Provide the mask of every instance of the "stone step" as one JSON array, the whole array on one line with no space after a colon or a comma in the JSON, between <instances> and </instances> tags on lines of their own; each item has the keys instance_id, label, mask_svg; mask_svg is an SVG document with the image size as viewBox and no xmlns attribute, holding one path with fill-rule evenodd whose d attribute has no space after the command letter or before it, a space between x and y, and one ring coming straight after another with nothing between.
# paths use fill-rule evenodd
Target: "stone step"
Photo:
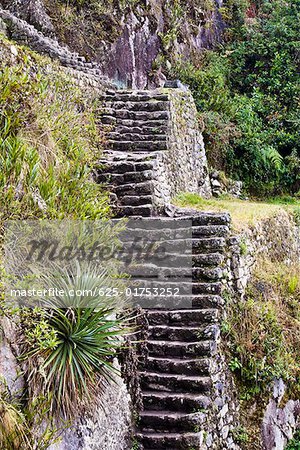
<instances>
[{"instance_id":1,"label":"stone step","mask_svg":"<svg viewBox=\"0 0 300 450\"><path fill-rule=\"evenodd\" d=\"M226 240L222 237L212 237L210 238L201 238L203 239L197 238L193 239L192 244L193 252L196 253L200 253L205 252L209 250L211 252L222 252L225 250L226 246Z\"/></svg>"},{"instance_id":2,"label":"stone step","mask_svg":"<svg viewBox=\"0 0 300 450\"><path fill-rule=\"evenodd\" d=\"M224 261L224 255L220 253L200 253L202 254L193 255L192 258L193 265L194 267L213 266L217 266L221 265Z\"/></svg>"},{"instance_id":3,"label":"stone step","mask_svg":"<svg viewBox=\"0 0 300 450\"><path fill-rule=\"evenodd\" d=\"M167 149L167 143L164 141L134 141L136 142L128 141L118 141L110 140L110 145L114 150L119 151L138 151L149 152L166 151Z\"/></svg>"},{"instance_id":4,"label":"stone step","mask_svg":"<svg viewBox=\"0 0 300 450\"><path fill-rule=\"evenodd\" d=\"M168 111L170 107L169 101L165 101L149 99L148 101L141 101L139 102L127 100L126 101L118 99L113 99L105 102L105 108L116 110L141 111L153 112L156 111Z\"/></svg>"},{"instance_id":5,"label":"stone step","mask_svg":"<svg viewBox=\"0 0 300 450\"><path fill-rule=\"evenodd\" d=\"M134 217L132 216L141 217L151 217L154 213L154 209L152 204L143 204L145 205L135 206L118 206L116 213L117 217Z\"/></svg>"},{"instance_id":6,"label":"stone step","mask_svg":"<svg viewBox=\"0 0 300 450\"><path fill-rule=\"evenodd\" d=\"M143 391L142 394L143 402L145 410L150 410L161 411L166 410L184 412L193 412L205 410L211 405L211 401L209 397L204 395L195 394L189 393L173 393L161 391L162 392L154 391Z\"/></svg>"},{"instance_id":7,"label":"stone step","mask_svg":"<svg viewBox=\"0 0 300 450\"><path fill-rule=\"evenodd\" d=\"M145 309L172 310L186 310L187 308L191 309L195 308L196 309L219 309L223 308L225 303L221 296L213 295L200 295L196 296L190 295L185 296L171 296L173 297L163 296L157 297L141 296L135 299L141 308Z\"/></svg>"},{"instance_id":8,"label":"stone step","mask_svg":"<svg viewBox=\"0 0 300 450\"><path fill-rule=\"evenodd\" d=\"M185 239L163 239L159 238L157 241L158 248L162 248L163 254L186 255L190 257L190 262L192 262L192 256L204 253L223 253L226 247L226 242L224 238L214 238L192 239L187 238ZM143 194L148 195L153 193L153 183L149 181L147 182L133 184L129 184L113 187L112 185L113 192L117 193L119 198L125 195L132 195ZM130 246L130 240L126 241ZM189 267L189 264L185 267Z\"/></svg>"},{"instance_id":9,"label":"stone step","mask_svg":"<svg viewBox=\"0 0 300 450\"><path fill-rule=\"evenodd\" d=\"M145 102L153 100L160 101L168 101L169 99L168 95L166 94L158 93L154 91L137 92L131 91L132 92L126 91L117 91L117 92L106 94L104 98L105 101L111 101L134 102Z\"/></svg>"},{"instance_id":10,"label":"stone step","mask_svg":"<svg viewBox=\"0 0 300 450\"><path fill-rule=\"evenodd\" d=\"M177 299L188 296L195 295L221 295L223 288L223 284L220 282L206 282L206 283L187 281L183 277L174 279L158 279L143 277L132 277L132 280L139 291L139 296L143 299L143 293L147 292L142 289L148 289L147 295L151 300L159 299L159 297L165 298L166 297ZM141 209L146 208L147 205L139 207L119 207L120 214L125 208L129 214L131 212L137 212ZM138 247L136 246L134 251L138 252ZM123 246L124 253L126 250L126 246ZM137 214L135 215L139 216L142 214ZM152 290L152 293L148 290ZM156 291L153 290L155 287ZM153 213L156 212L152 210Z\"/></svg>"},{"instance_id":11,"label":"stone step","mask_svg":"<svg viewBox=\"0 0 300 450\"><path fill-rule=\"evenodd\" d=\"M145 433L137 435L138 440L141 441L144 448L146 450L154 448L158 450L186 450L199 449L202 444L203 438L203 433L185 433L181 434L177 433L157 433Z\"/></svg>"},{"instance_id":12,"label":"stone step","mask_svg":"<svg viewBox=\"0 0 300 450\"><path fill-rule=\"evenodd\" d=\"M130 183L118 186L115 187L114 191L120 198L124 196L151 195L153 192L153 185L151 181L145 181L147 182L136 183L134 184Z\"/></svg>"},{"instance_id":13,"label":"stone step","mask_svg":"<svg viewBox=\"0 0 300 450\"><path fill-rule=\"evenodd\" d=\"M107 118L108 122L110 121L112 122L107 124L111 125L115 125L116 126L116 130L120 127L128 127L131 129L138 128L142 128L144 131L147 127L154 128L158 128L162 127L166 130L168 130L168 120L166 119L153 119L149 120L139 119L122 119L120 118L116 119L116 118L112 116L102 116L101 122L102 120L103 122L103 117Z\"/></svg>"},{"instance_id":14,"label":"stone step","mask_svg":"<svg viewBox=\"0 0 300 450\"><path fill-rule=\"evenodd\" d=\"M121 185L131 183L138 183L146 181L151 180L153 176L153 174L151 170L145 170L147 171L133 172L127 172L122 174L116 173L107 173L99 174L97 177L97 182L100 183L108 183L112 184Z\"/></svg>"},{"instance_id":15,"label":"stone step","mask_svg":"<svg viewBox=\"0 0 300 450\"><path fill-rule=\"evenodd\" d=\"M114 117L118 120L118 119L133 120L141 120L145 121L154 120L168 120L169 118L169 112L167 111L154 111L150 112L144 111L132 111L124 109L120 110L117 110L111 109L104 112L104 116L109 116Z\"/></svg>"},{"instance_id":16,"label":"stone step","mask_svg":"<svg viewBox=\"0 0 300 450\"><path fill-rule=\"evenodd\" d=\"M210 391L212 384L210 377L207 377L170 374L151 373L143 371L139 373L140 381L142 389L148 391L152 390L159 391L167 391L179 393L180 392L190 392L195 391L199 393L207 393Z\"/></svg>"},{"instance_id":17,"label":"stone step","mask_svg":"<svg viewBox=\"0 0 300 450\"><path fill-rule=\"evenodd\" d=\"M192 218L193 227L212 225L229 225L231 220L229 214L227 213L202 213Z\"/></svg>"},{"instance_id":18,"label":"stone step","mask_svg":"<svg viewBox=\"0 0 300 450\"><path fill-rule=\"evenodd\" d=\"M126 134L131 133L142 135L157 135L166 134L168 130L168 129L166 125L154 126L148 126L144 125L140 126L133 126L117 125L115 129L115 132L126 135Z\"/></svg>"},{"instance_id":19,"label":"stone step","mask_svg":"<svg viewBox=\"0 0 300 450\"><path fill-rule=\"evenodd\" d=\"M140 263L136 263L134 266L130 267L130 276L137 278L141 278L145 277L150 278L164 278L170 280L170 282L175 281L179 279L183 281L190 281L194 280L198 282L201 281L207 282L212 281L217 281L223 278L224 274L221 268L202 268L184 267L180 267L180 258L177 265L173 267L163 267L164 263L160 260L155 262L151 262L147 259L143 261L141 257L139 259ZM146 233L143 239L143 245L145 245ZM132 247L135 245L135 241L131 243ZM155 253L153 250L153 255L155 259ZM128 243L126 243L126 248L128 247ZM168 260L166 264L170 264Z\"/></svg>"},{"instance_id":20,"label":"stone step","mask_svg":"<svg viewBox=\"0 0 300 450\"><path fill-rule=\"evenodd\" d=\"M150 356L171 357L176 357L189 359L195 356L202 357L206 357L211 356L215 353L216 349L216 342L212 341L204 341L190 342L188 343L180 341L167 341L149 340L147 342L147 346Z\"/></svg>"},{"instance_id":21,"label":"stone step","mask_svg":"<svg viewBox=\"0 0 300 450\"><path fill-rule=\"evenodd\" d=\"M116 142L121 142L125 141L133 143L134 142L147 142L151 141L160 142L166 143L167 139L167 135L165 134L153 134L149 135L145 134L129 133L124 134L120 133L113 131L115 132L110 132L107 136L109 140L109 141Z\"/></svg>"},{"instance_id":22,"label":"stone step","mask_svg":"<svg viewBox=\"0 0 300 450\"><path fill-rule=\"evenodd\" d=\"M167 373L193 375L209 375L211 363L209 358L198 358L198 357L190 359L171 358L159 357L151 357L149 356L146 360L143 366L146 370L152 371L160 373Z\"/></svg>"},{"instance_id":23,"label":"stone step","mask_svg":"<svg viewBox=\"0 0 300 450\"><path fill-rule=\"evenodd\" d=\"M212 324L217 322L220 314L219 310L213 309L190 309L188 310L173 310L169 311L157 310L148 310L146 314L149 325L155 326L159 325L182 326L188 325L189 326L198 326L206 324Z\"/></svg>"},{"instance_id":24,"label":"stone step","mask_svg":"<svg viewBox=\"0 0 300 450\"><path fill-rule=\"evenodd\" d=\"M202 237L225 237L228 235L229 231L229 227L225 225L209 225L207 226L193 226L192 230L192 234L193 238Z\"/></svg>"},{"instance_id":25,"label":"stone step","mask_svg":"<svg viewBox=\"0 0 300 450\"><path fill-rule=\"evenodd\" d=\"M118 161L111 161L105 162L105 166L98 170L100 174L107 173L123 174L135 172L151 171L153 168L153 161L144 159L146 160L141 162Z\"/></svg>"},{"instance_id":26,"label":"stone step","mask_svg":"<svg viewBox=\"0 0 300 450\"><path fill-rule=\"evenodd\" d=\"M179 326L159 325L154 326L149 326L149 339L154 340L178 341L182 341L186 342L195 341L203 339L217 339L220 333L218 325L208 325L192 327L188 326Z\"/></svg>"},{"instance_id":27,"label":"stone step","mask_svg":"<svg viewBox=\"0 0 300 450\"><path fill-rule=\"evenodd\" d=\"M142 196L123 196L121 200L122 206L137 206L148 205L152 205L152 203L153 199L151 195L146 195Z\"/></svg>"},{"instance_id":28,"label":"stone step","mask_svg":"<svg viewBox=\"0 0 300 450\"><path fill-rule=\"evenodd\" d=\"M198 426L205 422L206 418L205 414L201 412L189 414L171 411L143 411L139 414L140 422L140 427L142 432L161 431L166 430L166 429L170 432L178 432L178 430L185 432L194 431L196 426Z\"/></svg>"}]
</instances>

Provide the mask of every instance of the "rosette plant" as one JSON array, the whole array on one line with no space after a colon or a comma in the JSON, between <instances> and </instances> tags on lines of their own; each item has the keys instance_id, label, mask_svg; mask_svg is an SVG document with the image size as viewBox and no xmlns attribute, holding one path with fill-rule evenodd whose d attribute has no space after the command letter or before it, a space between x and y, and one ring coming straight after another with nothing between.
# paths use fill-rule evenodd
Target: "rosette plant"
<instances>
[{"instance_id":1,"label":"rosette plant","mask_svg":"<svg viewBox=\"0 0 300 450\"><path fill-rule=\"evenodd\" d=\"M89 266L81 267L78 263L72 267L63 270L56 267L48 274L41 277L44 286L56 287L56 294L51 297L44 297L37 313L38 319L34 321L31 327L26 326L27 348L26 355L27 375L30 397L41 394L49 396L51 414L70 418L78 409L79 405L89 399L107 382L114 379L117 370L113 362L116 352L122 345L123 341L122 336L129 333L128 322L128 316L124 311L124 303L119 295L107 296L112 288L120 287L122 282L116 278L109 276L106 270L100 270L96 267Z\"/></svg>"}]
</instances>

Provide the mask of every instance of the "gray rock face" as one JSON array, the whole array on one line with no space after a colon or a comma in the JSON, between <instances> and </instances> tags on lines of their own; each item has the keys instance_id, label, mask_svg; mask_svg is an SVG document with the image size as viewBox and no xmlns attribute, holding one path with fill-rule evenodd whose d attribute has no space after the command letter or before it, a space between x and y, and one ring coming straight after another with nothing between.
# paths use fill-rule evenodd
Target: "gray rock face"
<instances>
[{"instance_id":1,"label":"gray rock face","mask_svg":"<svg viewBox=\"0 0 300 450\"><path fill-rule=\"evenodd\" d=\"M54 27L49 16L46 11L42 0L9 0L5 6L11 10L20 18L26 21L32 25L38 30L42 32L47 35L54 36Z\"/></svg>"},{"instance_id":2,"label":"gray rock face","mask_svg":"<svg viewBox=\"0 0 300 450\"><path fill-rule=\"evenodd\" d=\"M300 401L295 401L291 400L286 403L284 407L279 406L285 392L286 388L282 380L275 380L274 385L273 395L270 400L265 413L262 426L262 446L263 450L283 450L290 439L292 438L298 424L299 426L300 408Z\"/></svg>"},{"instance_id":3,"label":"gray rock face","mask_svg":"<svg viewBox=\"0 0 300 450\"><path fill-rule=\"evenodd\" d=\"M124 381L119 376L115 376L115 382L111 382L104 388L99 387L99 398L94 401L90 408L80 415L80 416L70 429L66 430L62 436L61 441L54 445L50 446L48 450L111 450L126 450L130 448L130 436L132 425L131 421L130 400Z\"/></svg>"}]
</instances>

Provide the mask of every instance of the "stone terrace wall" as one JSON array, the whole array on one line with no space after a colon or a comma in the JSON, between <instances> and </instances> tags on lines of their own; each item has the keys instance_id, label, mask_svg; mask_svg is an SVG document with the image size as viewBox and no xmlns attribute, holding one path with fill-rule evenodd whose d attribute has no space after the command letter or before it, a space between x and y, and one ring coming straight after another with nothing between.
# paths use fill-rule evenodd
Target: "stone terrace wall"
<instances>
[{"instance_id":1,"label":"stone terrace wall","mask_svg":"<svg viewBox=\"0 0 300 450\"><path fill-rule=\"evenodd\" d=\"M300 261L300 227L296 225L292 217L286 211L282 210L276 216L263 220L248 228L239 235L232 238L230 242L230 258L229 262L231 275L231 279L230 283L236 294L243 298L247 284L251 277L252 272L258 258L262 256L268 258L272 261L277 262L283 262L287 264Z\"/></svg>"},{"instance_id":2,"label":"stone terrace wall","mask_svg":"<svg viewBox=\"0 0 300 450\"><path fill-rule=\"evenodd\" d=\"M197 112L194 100L190 91L181 89L168 89L169 105L169 116L167 134L167 150L158 155L156 169L154 175L154 184L155 202L156 206L161 207L170 203L171 199L181 192L197 193L203 197L208 198L212 196L207 163L203 139L199 126L197 116Z\"/></svg>"},{"instance_id":3,"label":"stone terrace wall","mask_svg":"<svg viewBox=\"0 0 300 450\"><path fill-rule=\"evenodd\" d=\"M45 36L34 27L23 20L18 18L10 12L1 8L0 9L0 18L7 24L9 36L15 40L25 44L37 52L47 55L54 59L57 59L63 66L67 68L70 75L74 78L80 81L80 84L90 85L96 87L102 87L102 89L113 88L112 83L102 73L97 63L92 62L92 63L87 62L84 57L72 52L66 47L60 45L57 40Z\"/></svg>"}]
</instances>

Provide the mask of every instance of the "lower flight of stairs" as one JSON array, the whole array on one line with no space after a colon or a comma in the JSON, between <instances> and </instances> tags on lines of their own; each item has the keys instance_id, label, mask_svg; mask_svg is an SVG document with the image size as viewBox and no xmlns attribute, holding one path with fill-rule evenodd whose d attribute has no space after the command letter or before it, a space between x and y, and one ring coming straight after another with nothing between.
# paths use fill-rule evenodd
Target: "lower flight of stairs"
<instances>
[{"instance_id":1,"label":"lower flight of stairs","mask_svg":"<svg viewBox=\"0 0 300 450\"><path fill-rule=\"evenodd\" d=\"M226 239L229 229L229 217L225 214L203 214L193 218L193 247L196 253L193 258L193 295L185 309L183 301L179 309L148 309L146 315L149 326L149 337L147 343L148 356L140 367L140 383L142 391L143 406L137 432L137 437L142 449L189 450L204 449L207 424L211 413L213 393L213 375L214 361L217 351L220 332L219 327L224 302L222 298L222 277Z\"/></svg>"}]
</instances>

